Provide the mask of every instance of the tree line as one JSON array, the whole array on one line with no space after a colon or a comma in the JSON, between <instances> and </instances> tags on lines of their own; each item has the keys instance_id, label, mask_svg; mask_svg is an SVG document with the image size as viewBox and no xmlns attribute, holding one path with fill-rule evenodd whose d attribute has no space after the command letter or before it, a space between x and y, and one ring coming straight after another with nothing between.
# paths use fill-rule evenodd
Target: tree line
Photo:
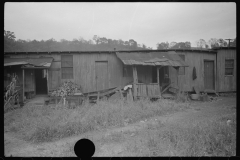
<instances>
[{"instance_id":1,"label":"tree line","mask_svg":"<svg viewBox=\"0 0 240 160\"><path fill-rule=\"evenodd\" d=\"M56 41L55 39L51 38L52 39L37 41L39 40L26 40L18 39L17 41L14 32L4 30L4 51L7 52L34 52L55 51L113 51L114 49L119 50L148 50L153 48L148 47L144 44L139 44L133 39L128 40L130 41L124 41L120 39L119 40L111 39L104 37L100 37L96 35L91 39L90 40L86 40L82 38L70 40L61 39L60 41Z\"/></svg>"},{"instance_id":2,"label":"tree line","mask_svg":"<svg viewBox=\"0 0 240 160\"><path fill-rule=\"evenodd\" d=\"M55 39L51 38L52 39L37 41L39 40L24 40L20 39L16 40L16 36L15 36L14 32L4 30L4 52L29 52L62 51L113 51L114 49L119 50L150 50L153 48L148 47L144 44L138 44L133 38L128 41L124 41L120 39L117 40L104 37L100 37L95 34L92 39L86 40L81 38L70 40L61 39L60 41L56 41ZM205 48L224 47L228 46L228 42L221 38L220 39L212 38L206 42L204 39L200 39L196 42L197 48ZM195 48L191 47L191 43L188 41L184 42L165 42L157 43L157 49L180 49ZM236 38L230 42L230 46L236 47Z\"/></svg>"},{"instance_id":3,"label":"tree line","mask_svg":"<svg viewBox=\"0 0 240 160\"><path fill-rule=\"evenodd\" d=\"M228 42L221 38L220 39L214 38L212 38L207 41L203 40L205 39L200 39L197 41L196 42L197 47L191 47L191 43L187 41L185 42L174 42L168 43L170 42L165 42L157 43L157 49L182 49L199 48L204 48L208 49L218 47L227 47L229 45ZM236 38L229 42L231 47L236 47Z\"/></svg>"}]
</instances>

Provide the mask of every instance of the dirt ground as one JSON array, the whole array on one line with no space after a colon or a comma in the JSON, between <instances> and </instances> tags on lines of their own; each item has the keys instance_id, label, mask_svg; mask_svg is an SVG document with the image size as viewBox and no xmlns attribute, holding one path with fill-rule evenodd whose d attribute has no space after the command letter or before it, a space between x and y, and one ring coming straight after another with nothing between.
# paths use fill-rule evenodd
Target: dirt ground
<instances>
[{"instance_id":1,"label":"dirt ground","mask_svg":"<svg viewBox=\"0 0 240 160\"><path fill-rule=\"evenodd\" d=\"M95 145L95 150L94 157L111 157L118 156L116 157L133 156L141 156L145 155L146 148L139 146L137 142L144 141L150 132L151 127L161 124L161 130L178 127L190 127L195 124L199 122L213 119L213 120L226 115L232 115L236 116L236 97L219 97L217 101L209 102L190 102L190 109L172 114L144 119L136 123L132 124L119 128L112 128L105 130L99 131L95 131L77 136L74 136L62 139L55 142L49 142L38 144L38 145L29 143L25 141L19 139L17 136L10 132L4 133L5 147L5 156L7 157L11 155L14 157L36 157L40 156L53 157L76 157L74 150L74 145L79 139L83 138L87 138L93 141ZM161 155L166 156L172 156L172 154L164 150L161 151ZM135 150L134 149L137 145L139 147ZM167 148L164 145L163 148Z\"/></svg>"}]
</instances>

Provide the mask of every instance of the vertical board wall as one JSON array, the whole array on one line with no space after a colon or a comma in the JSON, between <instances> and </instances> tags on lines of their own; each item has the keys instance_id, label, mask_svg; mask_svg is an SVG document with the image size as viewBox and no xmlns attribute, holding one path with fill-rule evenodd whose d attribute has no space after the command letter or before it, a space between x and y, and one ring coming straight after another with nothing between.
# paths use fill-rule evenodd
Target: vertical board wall
<instances>
[{"instance_id":1,"label":"vertical board wall","mask_svg":"<svg viewBox=\"0 0 240 160\"><path fill-rule=\"evenodd\" d=\"M236 70L237 70L236 50L224 49L219 49L217 55L217 92L223 92L236 91L236 80L237 74ZM225 74L225 58L234 59L234 70L233 75L227 76Z\"/></svg>"},{"instance_id":2,"label":"vertical board wall","mask_svg":"<svg viewBox=\"0 0 240 160\"><path fill-rule=\"evenodd\" d=\"M194 52L180 51L182 52L175 51L178 53L176 54L185 55L185 61L189 66L190 67L185 67L185 75L178 75L176 69L172 67L169 67L169 72L171 81L174 82L173 85L174 87L178 87L176 86L179 85L179 89L181 90L188 91L193 91L193 86L197 86L200 92L205 90L204 83L204 60L212 60L214 61L214 65L215 83L216 81L216 53L200 52ZM193 72L193 68L195 65L197 77L194 81L192 77ZM178 76L178 84L177 83L177 76ZM215 90L216 88L216 82L215 84Z\"/></svg>"}]
</instances>

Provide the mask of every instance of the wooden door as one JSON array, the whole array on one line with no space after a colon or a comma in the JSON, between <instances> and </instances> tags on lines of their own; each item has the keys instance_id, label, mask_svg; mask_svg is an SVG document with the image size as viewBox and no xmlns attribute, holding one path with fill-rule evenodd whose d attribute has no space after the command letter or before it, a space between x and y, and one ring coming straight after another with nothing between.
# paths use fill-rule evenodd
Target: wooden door
<instances>
[{"instance_id":1,"label":"wooden door","mask_svg":"<svg viewBox=\"0 0 240 160\"><path fill-rule=\"evenodd\" d=\"M204 61L204 82L205 90L215 90L215 85L214 70L214 61Z\"/></svg>"},{"instance_id":2,"label":"wooden door","mask_svg":"<svg viewBox=\"0 0 240 160\"><path fill-rule=\"evenodd\" d=\"M49 85L49 90L57 89L59 86L61 81L60 74L60 68L51 68L51 70L50 68L48 72L49 76L48 74L49 80L48 78L49 83L48 81Z\"/></svg>"},{"instance_id":3,"label":"wooden door","mask_svg":"<svg viewBox=\"0 0 240 160\"><path fill-rule=\"evenodd\" d=\"M107 89L108 87L108 62L106 61L96 61L95 64L95 69L96 85L96 90L100 90Z\"/></svg>"}]
</instances>

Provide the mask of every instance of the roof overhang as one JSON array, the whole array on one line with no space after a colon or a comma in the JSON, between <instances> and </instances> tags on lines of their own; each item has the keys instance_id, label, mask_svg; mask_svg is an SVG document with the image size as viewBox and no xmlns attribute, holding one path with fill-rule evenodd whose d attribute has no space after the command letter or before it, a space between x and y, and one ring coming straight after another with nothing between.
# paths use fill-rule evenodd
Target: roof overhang
<instances>
[{"instance_id":1,"label":"roof overhang","mask_svg":"<svg viewBox=\"0 0 240 160\"><path fill-rule=\"evenodd\" d=\"M4 66L9 66L18 65L22 65L27 64L29 63L22 61L18 61L20 62L9 62L5 63L4 61Z\"/></svg>"},{"instance_id":2,"label":"roof overhang","mask_svg":"<svg viewBox=\"0 0 240 160\"><path fill-rule=\"evenodd\" d=\"M146 53L140 52L130 52L132 53L124 52L117 52L116 54L118 58L122 61L124 65L133 65L152 66L163 66L182 67L188 67L188 64L180 58L176 52L174 51L170 51L168 52L144 52Z\"/></svg>"},{"instance_id":3,"label":"roof overhang","mask_svg":"<svg viewBox=\"0 0 240 160\"><path fill-rule=\"evenodd\" d=\"M51 57L44 57L42 58L5 58L4 61L4 66L21 65L23 69L24 68L49 68L51 65L53 58Z\"/></svg>"}]
</instances>

